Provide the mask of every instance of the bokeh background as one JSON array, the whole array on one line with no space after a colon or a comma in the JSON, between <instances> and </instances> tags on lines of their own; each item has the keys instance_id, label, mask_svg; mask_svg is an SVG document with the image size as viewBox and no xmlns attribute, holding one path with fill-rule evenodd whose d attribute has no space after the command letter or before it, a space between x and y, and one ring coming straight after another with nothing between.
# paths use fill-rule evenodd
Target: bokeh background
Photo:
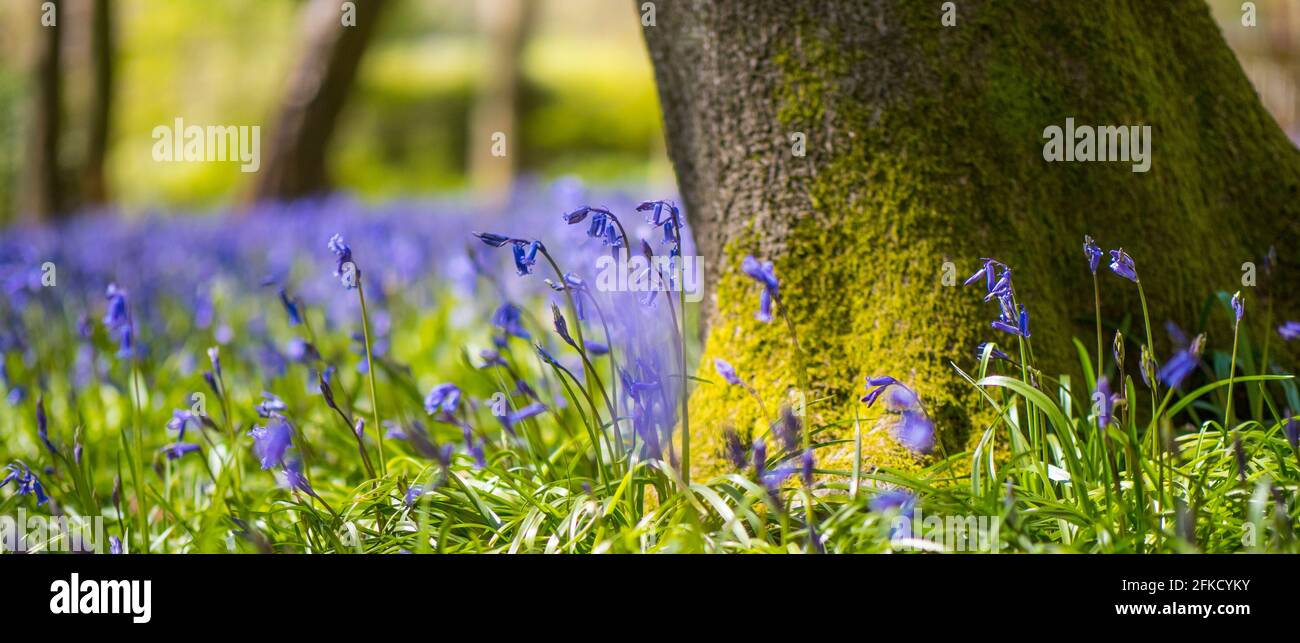
<instances>
[{"instance_id":1,"label":"bokeh background","mask_svg":"<svg viewBox=\"0 0 1300 643\"><path fill-rule=\"evenodd\" d=\"M367 201L469 192L480 195L499 193L519 174L548 179L571 174L592 185L671 186L652 72L640 34L640 14L636 3L623 0L390 0L366 49L333 132L326 164L333 186ZM220 2L137 0L108 0L112 18L110 115L102 167L108 201L126 215L146 211L196 212L239 202L250 194L255 177L228 163L156 163L151 159L152 128L181 116L188 124L261 125L265 159L277 114L304 43L308 0L224 0ZM17 220L24 211L22 196L36 101L40 1L8 0L0 4L0 222ZM1257 27L1243 28L1241 1L1211 0L1213 12L1268 107L1291 137L1300 139L1300 1L1256 0ZM95 48L86 21L68 19L61 44L62 118L56 155L66 210L83 206L80 181L93 135ZM509 163L483 163L492 130L509 129ZM95 0L64 0L60 8L70 18L88 10Z\"/></svg>"}]
</instances>

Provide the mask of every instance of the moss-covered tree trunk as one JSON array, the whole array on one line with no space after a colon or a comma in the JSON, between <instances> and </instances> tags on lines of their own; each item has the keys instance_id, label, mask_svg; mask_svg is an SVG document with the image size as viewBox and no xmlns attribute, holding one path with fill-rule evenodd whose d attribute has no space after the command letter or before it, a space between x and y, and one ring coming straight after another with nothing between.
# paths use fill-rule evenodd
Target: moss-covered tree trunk
<instances>
[{"instance_id":1,"label":"moss-covered tree trunk","mask_svg":"<svg viewBox=\"0 0 1300 643\"><path fill-rule=\"evenodd\" d=\"M990 328L996 305L982 303L983 289L959 285L990 255L1014 267L1018 296L1030 309L1035 355L1046 373L1077 371L1072 335L1092 348L1092 283L1080 245L1087 233L1108 249L1122 246L1135 258L1157 327L1169 318L1194 327L1207 295L1242 289L1243 262L1258 262L1272 244L1282 253L1275 309L1296 317L1300 220L1300 155L1262 107L1202 0L957 1L953 26L945 26L945 3L909 0L659 0L655 24L644 29L663 105L670 152L713 293L703 370L711 374L713 357L727 358L772 401L797 382L783 326L754 320L759 287L737 271L745 253L772 259L808 356L814 397L827 400L809 409L814 421L843 420L863 412L868 466L911 459L884 431L872 431L874 414L858 403L865 375L892 374L919 389L949 450L963 448L978 400L948 362L971 366L977 342L996 339L1014 348L1013 338ZM1151 125L1150 171L1134 173L1132 162L1045 162L1044 130L1071 117L1080 125ZM749 429L759 413L739 388L703 385L691 399L697 469L717 470L723 425ZM1100 275L1104 318L1141 317L1134 285L1105 272ZM822 459L843 466L852 450L847 444ZM1229 346L1232 337L1211 327L1211 344ZM825 437L846 437L843 427Z\"/></svg>"}]
</instances>

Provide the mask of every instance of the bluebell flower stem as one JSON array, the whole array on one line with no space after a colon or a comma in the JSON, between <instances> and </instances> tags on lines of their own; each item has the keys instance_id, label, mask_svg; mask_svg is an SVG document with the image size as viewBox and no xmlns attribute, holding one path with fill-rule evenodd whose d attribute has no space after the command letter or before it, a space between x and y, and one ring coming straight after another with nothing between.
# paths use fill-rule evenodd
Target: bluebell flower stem
<instances>
[{"instance_id":1,"label":"bluebell flower stem","mask_svg":"<svg viewBox=\"0 0 1300 643\"><path fill-rule=\"evenodd\" d=\"M1104 369L1103 358L1103 343L1102 324L1100 314L1100 305L1099 282L1095 270L1092 274L1094 289L1094 305L1096 328L1097 356L1095 367L1094 380L1091 384L1095 389L1096 383L1096 379L1101 377Z\"/></svg>"},{"instance_id":2,"label":"bluebell flower stem","mask_svg":"<svg viewBox=\"0 0 1300 643\"><path fill-rule=\"evenodd\" d=\"M358 277L356 281L362 316L363 337L366 351L368 384L372 408L373 425L377 436L379 463L379 472L381 476L386 475L386 461L384 455L384 439L377 399L376 378L375 374L376 368L372 353L372 342L368 322L368 312L362 279Z\"/></svg>"},{"instance_id":3,"label":"bluebell flower stem","mask_svg":"<svg viewBox=\"0 0 1300 643\"><path fill-rule=\"evenodd\" d=\"M1233 387L1235 380L1236 361L1238 348L1240 324L1239 318L1234 324L1234 335L1233 346L1228 375L1229 380L1227 388L1224 417L1222 428L1226 441L1228 428L1232 418Z\"/></svg>"}]
</instances>

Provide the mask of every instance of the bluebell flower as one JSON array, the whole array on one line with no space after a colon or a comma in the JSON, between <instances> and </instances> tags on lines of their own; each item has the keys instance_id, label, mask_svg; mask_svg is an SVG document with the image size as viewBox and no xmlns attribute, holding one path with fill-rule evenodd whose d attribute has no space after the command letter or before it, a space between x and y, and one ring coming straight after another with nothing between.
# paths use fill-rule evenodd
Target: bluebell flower
<instances>
[{"instance_id":1,"label":"bluebell flower","mask_svg":"<svg viewBox=\"0 0 1300 643\"><path fill-rule=\"evenodd\" d=\"M1136 283L1139 281L1138 276L1136 272L1134 260L1121 248L1110 251L1111 258L1110 269L1116 274Z\"/></svg>"},{"instance_id":2,"label":"bluebell flower","mask_svg":"<svg viewBox=\"0 0 1300 643\"><path fill-rule=\"evenodd\" d=\"M1239 323L1242 319L1244 315L1244 301L1239 290L1232 297L1231 303L1235 316L1235 320Z\"/></svg>"},{"instance_id":3,"label":"bluebell flower","mask_svg":"<svg viewBox=\"0 0 1300 643\"><path fill-rule=\"evenodd\" d=\"M741 379L732 365L726 361L719 358L715 358L714 363L716 369L720 376L730 385L742 385Z\"/></svg>"},{"instance_id":4,"label":"bluebell flower","mask_svg":"<svg viewBox=\"0 0 1300 643\"><path fill-rule=\"evenodd\" d=\"M1107 376L1099 376L1096 381L1096 387L1093 394L1093 398L1096 410L1097 420L1099 427L1104 428L1113 423L1114 405L1115 395L1112 393Z\"/></svg>"},{"instance_id":5,"label":"bluebell flower","mask_svg":"<svg viewBox=\"0 0 1300 643\"><path fill-rule=\"evenodd\" d=\"M764 286L760 296L760 309L756 316L759 321L766 323L772 321L772 300L779 297L779 282L774 270L774 264L770 261L765 261L761 263L751 255L747 255L742 261L741 270L747 275Z\"/></svg>"},{"instance_id":6,"label":"bluebell flower","mask_svg":"<svg viewBox=\"0 0 1300 643\"><path fill-rule=\"evenodd\" d=\"M43 485L37 476L23 462L15 460L4 469L8 472L0 482L0 490L12 482L16 482L16 490L19 495L32 495L36 500L38 506L43 505L48 501L48 497L45 493Z\"/></svg>"},{"instance_id":7,"label":"bluebell flower","mask_svg":"<svg viewBox=\"0 0 1300 643\"><path fill-rule=\"evenodd\" d=\"M932 451L935 444L935 435L933 423L919 411L908 410L901 413L899 422L895 426L895 436L900 443L910 450L922 454L928 454Z\"/></svg>"},{"instance_id":8,"label":"bluebell flower","mask_svg":"<svg viewBox=\"0 0 1300 643\"><path fill-rule=\"evenodd\" d=\"M802 432L802 422L790 406L782 406L777 424L772 428L772 432L780 439L786 451L792 453L796 451L800 445Z\"/></svg>"},{"instance_id":9,"label":"bluebell flower","mask_svg":"<svg viewBox=\"0 0 1300 643\"><path fill-rule=\"evenodd\" d=\"M1188 347L1177 352L1159 371L1159 379L1171 388L1178 388L1184 380L1199 364L1201 351L1205 335L1199 335Z\"/></svg>"},{"instance_id":10,"label":"bluebell flower","mask_svg":"<svg viewBox=\"0 0 1300 643\"><path fill-rule=\"evenodd\" d=\"M804 487L811 487L814 481L815 459L814 454L812 449L805 449L802 454L801 459L801 476Z\"/></svg>"},{"instance_id":11,"label":"bluebell flower","mask_svg":"<svg viewBox=\"0 0 1300 643\"><path fill-rule=\"evenodd\" d=\"M512 244L513 257L518 275L522 276L531 274L536 263L536 258L539 251L542 247L541 242L536 240L526 244L521 241L517 241Z\"/></svg>"},{"instance_id":12,"label":"bluebell flower","mask_svg":"<svg viewBox=\"0 0 1300 643\"><path fill-rule=\"evenodd\" d=\"M266 426L254 426L249 433L253 440L253 449L259 460L263 470L268 470L283 463L285 454L292 443L292 429L283 418L275 417L270 420Z\"/></svg>"},{"instance_id":13,"label":"bluebell flower","mask_svg":"<svg viewBox=\"0 0 1300 643\"><path fill-rule=\"evenodd\" d=\"M450 418L457 410L462 391L455 385L447 382L434 387L424 399L424 406L427 414L432 416L436 414L443 418Z\"/></svg>"},{"instance_id":14,"label":"bluebell flower","mask_svg":"<svg viewBox=\"0 0 1300 643\"><path fill-rule=\"evenodd\" d=\"M525 420L536 416L548 410L547 407L539 402L534 403L514 411L509 412L498 418L505 429L513 435L514 429L517 425Z\"/></svg>"},{"instance_id":15,"label":"bluebell flower","mask_svg":"<svg viewBox=\"0 0 1300 643\"><path fill-rule=\"evenodd\" d=\"M569 346L577 347L576 341L570 335L566 321L556 304L552 304L553 322L554 327L557 333Z\"/></svg>"},{"instance_id":16,"label":"bluebell flower","mask_svg":"<svg viewBox=\"0 0 1300 643\"><path fill-rule=\"evenodd\" d=\"M535 349L540 357L548 364L555 367L562 367L559 363L544 347L539 344L535 344Z\"/></svg>"},{"instance_id":17,"label":"bluebell flower","mask_svg":"<svg viewBox=\"0 0 1300 643\"><path fill-rule=\"evenodd\" d=\"M877 513L884 513L891 510L895 510L904 515L911 515L917 499L911 492L901 489L894 489L877 494L869 503L870 510Z\"/></svg>"},{"instance_id":18,"label":"bluebell flower","mask_svg":"<svg viewBox=\"0 0 1300 643\"><path fill-rule=\"evenodd\" d=\"M262 401L255 407L259 416L263 418L269 418L282 415L287 409L286 405L279 397L272 393L268 392L261 393Z\"/></svg>"},{"instance_id":19,"label":"bluebell flower","mask_svg":"<svg viewBox=\"0 0 1300 643\"><path fill-rule=\"evenodd\" d=\"M1092 274L1096 274L1101 260L1105 254L1095 243L1092 237L1085 235L1083 249L1084 253L1088 260L1089 267Z\"/></svg>"},{"instance_id":20,"label":"bluebell flower","mask_svg":"<svg viewBox=\"0 0 1300 643\"><path fill-rule=\"evenodd\" d=\"M512 303L507 302L498 308L492 318L492 324L501 329L506 337L516 337L527 340L531 338L531 334L522 326L522 311Z\"/></svg>"},{"instance_id":21,"label":"bluebell flower","mask_svg":"<svg viewBox=\"0 0 1300 643\"><path fill-rule=\"evenodd\" d=\"M181 458L190 453L196 452L200 450L200 446L196 444L186 443L176 443L165 446L161 450L168 460L176 460Z\"/></svg>"},{"instance_id":22,"label":"bluebell flower","mask_svg":"<svg viewBox=\"0 0 1300 643\"><path fill-rule=\"evenodd\" d=\"M115 330L130 324L129 314L127 304L127 293L114 284L110 284L107 288L106 293L107 304L106 313L103 322L107 328Z\"/></svg>"},{"instance_id":23,"label":"bluebell flower","mask_svg":"<svg viewBox=\"0 0 1300 643\"><path fill-rule=\"evenodd\" d=\"M421 496L425 494L425 490L422 486L416 485L411 485L407 490L404 499L404 503L407 508L413 507Z\"/></svg>"},{"instance_id":24,"label":"bluebell flower","mask_svg":"<svg viewBox=\"0 0 1300 643\"><path fill-rule=\"evenodd\" d=\"M493 247L500 247L514 240L510 237L492 233L474 232L471 234L487 245Z\"/></svg>"},{"instance_id":25,"label":"bluebell flower","mask_svg":"<svg viewBox=\"0 0 1300 643\"><path fill-rule=\"evenodd\" d=\"M1289 341L1297 339L1300 339L1300 321L1287 321L1278 327L1277 331L1283 339Z\"/></svg>"},{"instance_id":26,"label":"bluebell flower","mask_svg":"<svg viewBox=\"0 0 1300 643\"><path fill-rule=\"evenodd\" d=\"M296 326L302 323L301 316L296 303L288 295L284 288L279 288L278 293L279 298L288 316L289 322L291 326Z\"/></svg>"},{"instance_id":27,"label":"bluebell flower","mask_svg":"<svg viewBox=\"0 0 1300 643\"><path fill-rule=\"evenodd\" d=\"M589 354L597 356L608 354L610 350L608 345L592 340L586 340L584 345Z\"/></svg>"},{"instance_id":28,"label":"bluebell flower","mask_svg":"<svg viewBox=\"0 0 1300 643\"><path fill-rule=\"evenodd\" d=\"M114 535L109 537L110 551L110 555L121 555L123 552L122 542L119 537Z\"/></svg>"},{"instance_id":29,"label":"bluebell flower","mask_svg":"<svg viewBox=\"0 0 1300 643\"><path fill-rule=\"evenodd\" d=\"M888 376L882 376L872 377L868 376L866 379L866 385L869 390L867 394L860 401L867 403L869 407L874 405L875 402L879 397L889 386L896 385L903 386L895 378Z\"/></svg>"},{"instance_id":30,"label":"bluebell flower","mask_svg":"<svg viewBox=\"0 0 1300 643\"><path fill-rule=\"evenodd\" d=\"M177 440L180 441L184 439L187 428L192 423L197 427L200 421L196 415L190 410L174 409L172 418L166 423L166 429L177 432Z\"/></svg>"},{"instance_id":31,"label":"bluebell flower","mask_svg":"<svg viewBox=\"0 0 1300 643\"><path fill-rule=\"evenodd\" d=\"M765 441L760 437L754 439L753 446L753 463L756 475L762 477L766 469L767 451Z\"/></svg>"},{"instance_id":32,"label":"bluebell flower","mask_svg":"<svg viewBox=\"0 0 1300 643\"><path fill-rule=\"evenodd\" d=\"M303 471L303 465L300 459L295 458L284 462L282 469L285 485L292 490L301 492L319 499L317 495Z\"/></svg>"},{"instance_id":33,"label":"bluebell flower","mask_svg":"<svg viewBox=\"0 0 1300 643\"><path fill-rule=\"evenodd\" d=\"M360 277L360 271L353 260L352 250L344 241L342 236L336 233L328 240L327 248L335 254L337 263L334 275L349 290L355 288Z\"/></svg>"},{"instance_id":34,"label":"bluebell flower","mask_svg":"<svg viewBox=\"0 0 1300 643\"><path fill-rule=\"evenodd\" d=\"M49 452L56 457L60 454L50 439L48 431L48 421L42 395L37 401L35 414L38 436Z\"/></svg>"},{"instance_id":35,"label":"bluebell flower","mask_svg":"<svg viewBox=\"0 0 1300 643\"><path fill-rule=\"evenodd\" d=\"M209 359L212 371L219 379L222 375L221 364L218 347L214 346L207 349L207 355Z\"/></svg>"},{"instance_id":36,"label":"bluebell flower","mask_svg":"<svg viewBox=\"0 0 1300 643\"><path fill-rule=\"evenodd\" d=\"M742 439L734 427L728 426L724 428L723 438L724 436L724 458L731 465L733 469L739 472L744 470L747 465L747 448Z\"/></svg>"},{"instance_id":37,"label":"bluebell flower","mask_svg":"<svg viewBox=\"0 0 1300 643\"><path fill-rule=\"evenodd\" d=\"M989 359L999 359L1010 362L1014 360L1006 353L998 348L995 344L989 352ZM982 342L976 346L975 354L978 359L983 359L986 348L990 345L986 342Z\"/></svg>"},{"instance_id":38,"label":"bluebell flower","mask_svg":"<svg viewBox=\"0 0 1300 643\"><path fill-rule=\"evenodd\" d=\"M1012 270L1005 264L991 258L984 258L982 268L965 281L965 285L972 285L983 278L987 288L984 302L996 300L999 306L999 317L990 324L995 329L1023 337L1029 337L1029 314L1023 305L1016 306L1014 299L1014 289L1012 283Z\"/></svg>"}]
</instances>

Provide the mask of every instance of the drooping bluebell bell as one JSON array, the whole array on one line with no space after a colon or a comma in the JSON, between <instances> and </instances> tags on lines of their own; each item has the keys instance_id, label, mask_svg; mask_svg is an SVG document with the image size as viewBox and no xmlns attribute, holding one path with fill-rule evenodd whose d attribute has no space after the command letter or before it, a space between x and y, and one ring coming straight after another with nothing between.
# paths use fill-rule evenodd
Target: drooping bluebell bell
<instances>
[{"instance_id":1,"label":"drooping bluebell bell","mask_svg":"<svg viewBox=\"0 0 1300 643\"><path fill-rule=\"evenodd\" d=\"M278 296L287 314L290 325L295 326L300 325L302 321L297 303L289 297L285 288L282 287L278 289Z\"/></svg>"},{"instance_id":2,"label":"drooping bluebell bell","mask_svg":"<svg viewBox=\"0 0 1300 643\"><path fill-rule=\"evenodd\" d=\"M514 303L506 302L497 309L492 318L492 324L500 329L506 337L515 337L527 340L532 338L530 332L522 326L522 312Z\"/></svg>"},{"instance_id":3,"label":"drooping bluebell bell","mask_svg":"<svg viewBox=\"0 0 1300 643\"><path fill-rule=\"evenodd\" d=\"M1186 377L1194 370L1199 363L1205 335L1199 335L1189 346L1177 352L1159 371L1159 377L1161 381L1171 388L1178 388Z\"/></svg>"},{"instance_id":4,"label":"drooping bluebell bell","mask_svg":"<svg viewBox=\"0 0 1300 643\"><path fill-rule=\"evenodd\" d=\"M1087 259L1091 273L1095 275L1099 267L1101 259L1106 255L1095 242L1091 236L1085 235L1084 239L1083 250Z\"/></svg>"},{"instance_id":5,"label":"drooping bluebell bell","mask_svg":"<svg viewBox=\"0 0 1300 643\"><path fill-rule=\"evenodd\" d=\"M200 450L200 445L189 443L178 443L180 442L164 446L161 450L167 459L172 461L177 460L190 453L196 452Z\"/></svg>"},{"instance_id":6,"label":"drooping bluebell bell","mask_svg":"<svg viewBox=\"0 0 1300 643\"><path fill-rule=\"evenodd\" d=\"M451 418L457 410L461 394L460 388L450 382L434 386L424 400L424 407L427 414L432 416L436 415L440 418Z\"/></svg>"},{"instance_id":7,"label":"drooping bluebell bell","mask_svg":"<svg viewBox=\"0 0 1300 643\"><path fill-rule=\"evenodd\" d=\"M726 361L720 358L715 358L714 362L715 368L720 376L730 385L741 385L742 381L733 366Z\"/></svg>"},{"instance_id":8,"label":"drooping bluebell bell","mask_svg":"<svg viewBox=\"0 0 1300 643\"><path fill-rule=\"evenodd\" d=\"M281 415L288 409L284 401L274 394L269 392L263 392L261 396L263 400L256 405L256 411L261 418L268 418Z\"/></svg>"},{"instance_id":9,"label":"drooping bluebell bell","mask_svg":"<svg viewBox=\"0 0 1300 643\"><path fill-rule=\"evenodd\" d=\"M1098 425L1103 429L1113 423L1114 403L1115 397L1110 388L1108 379L1105 375L1097 377L1096 387L1093 393L1094 408Z\"/></svg>"},{"instance_id":10,"label":"drooping bluebell bell","mask_svg":"<svg viewBox=\"0 0 1300 643\"><path fill-rule=\"evenodd\" d=\"M556 367L562 367L560 363L540 344L535 344L534 346L536 351L546 364Z\"/></svg>"},{"instance_id":11,"label":"drooping bluebell bell","mask_svg":"<svg viewBox=\"0 0 1300 643\"><path fill-rule=\"evenodd\" d=\"M106 327L112 330L131 324L127 304L127 292L113 283L108 286L106 292L107 305L106 312L103 322Z\"/></svg>"},{"instance_id":12,"label":"drooping bluebell bell","mask_svg":"<svg viewBox=\"0 0 1300 643\"><path fill-rule=\"evenodd\" d=\"M412 485L408 488L404 498L404 505L408 508L414 507L419 498L424 495L425 489L419 485Z\"/></svg>"},{"instance_id":13,"label":"drooping bluebell bell","mask_svg":"<svg viewBox=\"0 0 1300 643\"><path fill-rule=\"evenodd\" d=\"M686 227L685 221L680 215L679 209L671 202L663 200L643 201L635 210L646 213L646 221L653 227L660 227L663 231L662 244L672 244L669 256L675 258L680 255L681 237L681 229Z\"/></svg>"},{"instance_id":14,"label":"drooping bluebell bell","mask_svg":"<svg viewBox=\"0 0 1300 643\"><path fill-rule=\"evenodd\" d=\"M558 335L570 346L577 347L577 343L571 336L569 332L567 322L557 306L552 302L553 324Z\"/></svg>"},{"instance_id":15,"label":"drooping bluebell bell","mask_svg":"<svg viewBox=\"0 0 1300 643\"><path fill-rule=\"evenodd\" d=\"M766 442L760 437L754 439L753 444L753 463L756 475L761 478L766 470L767 453Z\"/></svg>"},{"instance_id":16,"label":"drooping bluebell bell","mask_svg":"<svg viewBox=\"0 0 1300 643\"><path fill-rule=\"evenodd\" d=\"M989 352L989 359L998 359L1010 362L1013 361L1010 356L995 345L994 344ZM978 359L983 359L986 350L989 346L988 342L983 342L976 345L975 354Z\"/></svg>"},{"instance_id":17,"label":"drooping bluebell bell","mask_svg":"<svg viewBox=\"0 0 1300 643\"><path fill-rule=\"evenodd\" d=\"M49 436L48 420L45 408L43 396L37 400L35 415L38 434L39 438L50 453L57 457L60 455Z\"/></svg>"},{"instance_id":18,"label":"drooping bluebell bell","mask_svg":"<svg viewBox=\"0 0 1300 643\"><path fill-rule=\"evenodd\" d=\"M604 343L592 340L585 340L584 344L587 351L590 355L599 356L608 354L610 350L608 345L604 344Z\"/></svg>"},{"instance_id":19,"label":"drooping bluebell bell","mask_svg":"<svg viewBox=\"0 0 1300 643\"><path fill-rule=\"evenodd\" d=\"M1300 339L1300 321L1287 321L1280 325L1276 330L1283 339L1289 341L1297 339Z\"/></svg>"},{"instance_id":20,"label":"drooping bluebell bell","mask_svg":"<svg viewBox=\"0 0 1300 643\"><path fill-rule=\"evenodd\" d=\"M814 481L815 457L812 449L805 449L801 456L801 474L802 482L805 487L812 487Z\"/></svg>"},{"instance_id":21,"label":"drooping bluebell bell","mask_svg":"<svg viewBox=\"0 0 1300 643\"><path fill-rule=\"evenodd\" d=\"M935 446L935 433L933 424L921 411L911 410L901 412L899 421L895 426L894 432L898 441L911 451L922 454L929 454Z\"/></svg>"},{"instance_id":22,"label":"drooping bluebell bell","mask_svg":"<svg viewBox=\"0 0 1300 643\"><path fill-rule=\"evenodd\" d=\"M485 244L491 247L499 248L514 240L510 237L494 233L474 232L471 234L477 238Z\"/></svg>"},{"instance_id":23,"label":"drooping bluebell bell","mask_svg":"<svg viewBox=\"0 0 1300 643\"><path fill-rule=\"evenodd\" d=\"M222 370L219 352L219 348L215 346L207 348L207 353L210 363L212 371L218 379L222 377Z\"/></svg>"},{"instance_id":24,"label":"drooping bluebell bell","mask_svg":"<svg viewBox=\"0 0 1300 643\"><path fill-rule=\"evenodd\" d=\"M248 434L253 438L253 449L258 458L263 470L267 470L282 464L286 453L292 442L292 430L287 421L279 417L274 417L264 426L254 426Z\"/></svg>"},{"instance_id":25,"label":"drooping bluebell bell","mask_svg":"<svg viewBox=\"0 0 1300 643\"><path fill-rule=\"evenodd\" d=\"M114 535L109 537L110 551L110 555L121 555L123 552L122 542L119 537Z\"/></svg>"},{"instance_id":26,"label":"drooping bluebell bell","mask_svg":"<svg viewBox=\"0 0 1300 643\"><path fill-rule=\"evenodd\" d=\"M875 402L884 391L889 387L893 385L903 386L896 379L890 376L878 376L874 377L868 376L866 379L866 385L869 390L867 394L860 401L867 403L869 407L874 405Z\"/></svg>"},{"instance_id":27,"label":"drooping bluebell bell","mask_svg":"<svg viewBox=\"0 0 1300 643\"><path fill-rule=\"evenodd\" d=\"M513 435L517 425L525 420L541 414L548 410L546 406L539 402L535 402L526 406L507 413L498 417L504 428Z\"/></svg>"},{"instance_id":28,"label":"drooping bluebell bell","mask_svg":"<svg viewBox=\"0 0 1300 643\"><path fill-rule=\"evenodd\" d=\"M16 490L19 495L32 495L36 500L38 506L43 505L48 501L48 497L45 493L43 485L39 479L26 464L15 459L4 470L8 472L0 482L0 490L12 482L16 482Z\"/></svg>"},{"instance_id":29,"label":"drooping bluebell bell","mask_svg":"<svg viewBox=\"0 0 1300 643\"><path fill-rule=\"evenodd\" d=\"M909 491L902 489L893 489L881 493L872 498L868 503L871 511L878 513L884 513L894 509L905 515L911 515L916 502L916 496Z\"/></svg>"},{"instance_id":30,"label":"drooping bluebell bell","mask_svg":"<svg viewBox=\"0 0 1300 643\"><path fill-rule=\"evenodd\" d=\"M297 458L284 461L282 468L282 472L285 486L294 491L298 491L319 499L319 497L311 485L303 470L303 464L301 460Z\"/></svg>"},{"instance_id":31,"label":"drooping bluebell bell","mask_svg":"<svg viewBox=\"0 0 1300 643\"><path fill-rule=\"evenodd\" d=\"M518 241L512 242L512 251L517 273L521 276L527 275L532 273L536 262L538 253L542 246L541 242L535 240L529 243Z\"/></svg>"},{"instance_id":32,"label":"drooping bluebell bell","mask_svg":"<svg viewBox=\"0 0 1300 643\"><path fill-rule=\"evenodd\" d=\"M1235 320L1238 324L1242 319L1244 315L1244 301L1239 290L1233 296L1231 300L1231 305L1235 315Z\"/></svg>"},{"instance_id":33,"label":"drooping bluebell bell","mask_svg":"<svg viewBox=\"0 0 1300 643\"><path fill-rule=\"evenodd\" d=\"M1139 281L1133 258L1120 248L1115 250L1110 251L1111 258L1110 269L1116 274L1120 276L1136 283Z\"/></svg>"},{"instance_id":34,"label":"drooping bluebell bell","mask_svg":"<svg viewBox=\"0 0 1300 643\"><path fill-rule=\"evenodd\" d=\"M726 426L723 433L724 441L723 449L725 459L735 471L740 472L744 470L748 464L747 459L747 454L748 450L741 437L734 427Z\"/></svg>"},{"instance_id":35,"label":"drooping bluebell bell","mask_svg":"<svg viewBox=\"0 0 1300 643\"><path fill-rule=\"evenodd\" d=\"M996 300L999 306L999 317L990 324L995 329L1022 337L1029 337L1029 315L1024 305L1016 305L1012 277L1012 270L1005 264L993 258L984 258L981 268L963 283L970 286L983 278L986 288L985 302Z\"/></svg>"},{"instance_id":36,"label":"drooping bluebell bell","mask_svg":"<svg viewBox=\"0 0 1300 643\"><path fill-rule=\"evenodd\" d=\"M166 423L166 429L177 432L177 440L181 441L185 438L185 433L191 422L196 428L200 425L200 420L192 411L183 409L175 409L171 419Z\"/></svg>"},{"instance_id":37,"label":"drooping bluebell bell","mask_svg":"<svg viewBox=\"0 0 1300 643\"><path fill-rule=\"evenodd\" d=\"M772 433L778 437L787 453L793 453L800 447L802 434L802 421L790 405L783 405L780 410L778 422L772 428Z\"/></svg>"},{"instance_id":38,"label":"drooping bluebell bell","mask_svg":"<svg viewBox=\"0 0 1300 643\"><path fill-rule=\"evenodd\" d=\"M760 308L755 318L765 323L772 321L772 303L774 299L779 298L779 280L775 274L774 265L771 261L760 262L750 254L742 260L741 271L762 285L763 289L760 296Z\"/></svg>"},{"instance_id":39,"label":"drooping bluebell bell","mask_svg":"<svg viewBox=\"0 0 1300 643\"><path fill-rule=\"evenodd\" d=\"M345 243L340 233L331 236L327 244L328 249L335 254L337 262L336 268L333 274L348 290L356 288L357 282L360 278L360 271L353 259L352 250L349 245Z\"/></svg>"}]
</instances>

